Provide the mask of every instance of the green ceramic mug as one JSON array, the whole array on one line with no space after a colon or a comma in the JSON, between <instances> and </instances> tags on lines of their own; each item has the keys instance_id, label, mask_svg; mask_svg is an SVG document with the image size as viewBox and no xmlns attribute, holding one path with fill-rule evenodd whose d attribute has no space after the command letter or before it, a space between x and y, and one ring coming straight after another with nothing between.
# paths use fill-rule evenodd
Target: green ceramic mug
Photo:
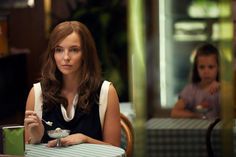
<instances>
[{"instance_id":1,"label":"green ceramic mug","mask_svg":"<svg viewBox=\"0 0 236 157\"><path fill-rule=\"evenodd\" d=\"M15 155L24 155L25 148L24 137L24 126L18 125L14 125L10 126L1 126L0 131L0 154Z\"/></svg>"}]
</instances>

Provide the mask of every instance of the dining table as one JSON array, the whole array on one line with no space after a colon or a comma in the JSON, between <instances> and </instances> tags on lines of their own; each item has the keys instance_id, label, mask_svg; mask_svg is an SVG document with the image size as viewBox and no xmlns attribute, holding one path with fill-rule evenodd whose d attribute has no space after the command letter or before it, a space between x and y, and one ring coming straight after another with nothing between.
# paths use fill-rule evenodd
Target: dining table
<instances>
[{"instance_id":1,"label":"dining table","mask_svg":"<svg viewBox=\"0 0 236 157\"><path fill-rule=\"evenodd\" d=\"M146 143L147 141L146 148L149 157L204 157L208 157L208 151L206 141L206 136L208 128L214 121L210 119L201 119L173 118L152 118L147 121L146 126L146 134L147 136ZM222 129L222 123L223 122L219 121L212 130L210 137L211 137L210 141L214 155L214 157L222 157L222 139L221 135ZM233 127L233 140L236 144L236 129ZM234 156L236 156L236 147L234 147Z\"/></svg>"},{"instance_id":2,"label":"dining table","mask_svg":"<svg viewBox=\"0 0 236 157\"><path fill-rule=\"evenodd\" d=\"M25 157L55 157L53 156L58 157L126 157L125 151L122 148L109 145L93 144L84 143L82 144L75 145L64 147L47 147L47 145L45 144L26 144L25 147Z\"/></svg>"}]
</instances>

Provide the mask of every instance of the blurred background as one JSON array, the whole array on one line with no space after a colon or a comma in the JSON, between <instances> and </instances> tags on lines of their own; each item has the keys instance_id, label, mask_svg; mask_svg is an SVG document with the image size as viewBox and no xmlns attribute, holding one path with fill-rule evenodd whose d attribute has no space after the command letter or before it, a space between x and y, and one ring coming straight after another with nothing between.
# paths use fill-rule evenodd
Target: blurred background
<instances>
[{"instance_id":1,"label":"blurred background","mask_svg":"<svg viewBox=\"0 0 236 157\"><path fill-rule=\"evenodd\" d=\"M229 65L227 78L232 81L234 75L235 61L234 57L235 53L234 49L236 41L234 41L236 16L236 0L152 0L56 0L0 0L0 108L0 124L8 124L12 123L23 124L24 111L27 95L33 84L40 77L41 60L42 54L45 50L47 45L48 36L53 27L62 21L71 20L77 20L86 24L94 36L99 55L102 65L104 78L113 82L118 92L120 101L124 108L130 109L128 114L136 120L142 119L137 127L143 128L145 120L155 117L169 117L170 111L177 100L178 94L184 86L189 80L189 74L191 70L193 51L196 46L206 41L214 43L221 51L227 60ZM230 92L234 93L233 88Z\"/></svg>"},{"instance_id":2,"label":"blurred background","mask_svg":"<svg viewBox=\"0 0 236 157\"><path fill-rule=\"evenodd\" d=\"M66 20L77 20L86 24L91 31L95 39L99 55L102 65L104 78L113 82L118 91L120 102L129 102L133 101L133 90L141 90L132 86L132 69L131 65L132 57L129 58L128 53L134 55L131 49L132 39L129 35L128 27L133 25L128 20L132 18L130 12L132 4L135 4L137 0L102 0L98 1L88 0L67 0L63 1L41 0L0 0L0 24L1 28L0 41L0 100L1 108L0 121L12 121L8 118L12 116L15 123L15 115L21 116L24 110L25 103L28 92L34 82L37 82L40 73L42 53L46 50L48 36L53 27L59 23ZM208 41L218 45L223 40L230 46L232 43L232 31L227 31L220 33L220 20L231 18L233 19L224 23L225 30L230 30L231 26L235 23L235 18L232 17L231 10L235 16L234 1L229 1L226 3L232 3L232 8L228 8L225 3L221 8L218 0L181 0L181 5L176 5L179 3L173 0L161 1L152 0L144 1L140 1L142 8L134 8L135 16L142 18L140 23L132 22L135 26L142 25L143 41L144 48L141 51L143 58L137 62L137 69L144 60L145 66L142 76L134 76L133 78L140 77L145 78L145 83L143 104L147 118L158 116L163 117L169 116L169 112L178 98L178 94L183 87L189 80L189 74L191 67L191 58L193 50L196 46L202 42ZM22 118L16 118L22 123Z\"/></svg>"}]
</instances>

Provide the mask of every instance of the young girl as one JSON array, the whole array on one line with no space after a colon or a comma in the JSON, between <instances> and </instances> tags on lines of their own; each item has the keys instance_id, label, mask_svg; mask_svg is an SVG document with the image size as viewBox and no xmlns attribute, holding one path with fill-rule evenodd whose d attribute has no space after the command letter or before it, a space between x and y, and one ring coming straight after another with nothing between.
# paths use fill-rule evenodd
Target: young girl
<instances>
[{"instance_id":1,"label":"young girl","mask_svg":"<svg viewBox=\"0 0 236 157\"><path fill-rule=\"evenodd\" d=\"M70 135L61 139L61 144L65 146L83 143L106 144L110 144L116 146L120 146L121 127L120 122L120 113L118 96L114 87L111 83L108 86L108 93L107 106L104 115L104 120L101 120L99 106L99 95L103 81L101 77L101 71L96 49L95 44L90 32L84 24L76 21L68 21L57 25L50 35L48 47L45 57L44 66L42 69L42 75L39 83L34 84L34 86L31 90L27 99L24 123L25 127L25 140L29 143L35 144L38 143L47 143L51 147L56 146L56 140L49 137L47 133L50 130L56 130L60 128L64 130L70 130ZM53 122L48 125L43 120Z\"/></svg>"},{"instance_id":2,"label":"young girl","mask_svg":"<svg viewBox=\"0 0 236 157\"><path fill-rule=\"evenodd\" d=\"M219 101L219 52L217 48L212 45L207 43L200 46L196 49L196 54L193 65L192 74L192 82L186 86L181 92L178 100L171 112L171 117L176 118L215 118L219 117L220 108Z\"/></svg>"}]
</instances>

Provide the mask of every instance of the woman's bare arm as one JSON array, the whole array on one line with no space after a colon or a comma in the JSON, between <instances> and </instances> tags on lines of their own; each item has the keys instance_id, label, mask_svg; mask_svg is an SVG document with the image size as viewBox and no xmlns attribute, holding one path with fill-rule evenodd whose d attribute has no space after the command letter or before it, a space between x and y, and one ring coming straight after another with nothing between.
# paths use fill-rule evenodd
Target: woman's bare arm
<instances>
[{"instance_id":1,"label":"woman's bare arm","mask_svg":"<svg viewBox=\"0 0 236 157\"><path fill-rule=\"evenodd\" d=\"M35 112L34 111L34 102L35 104L34 92L33 88L32 88L29 93L26 104L25 119L24 118L25 134L25 142L28 143L38 143L40 142L44 132L44 128L42 122Z\"/></svg>"},{"instance_id":2,"label":"woman's bare arm","mask_svg":"<svg viewBox=\"0 0 236 157\"><path fill-rule=\"evenodd\" d=\"M104 142L110 143L111 144L115 146L120 146L121 129L120 118L120 114L119 101L117 93L113 85L111 84L109 88L108 102L107 109L105 116L104 122L103 135Z\"/></svg>"}]
</instances>

